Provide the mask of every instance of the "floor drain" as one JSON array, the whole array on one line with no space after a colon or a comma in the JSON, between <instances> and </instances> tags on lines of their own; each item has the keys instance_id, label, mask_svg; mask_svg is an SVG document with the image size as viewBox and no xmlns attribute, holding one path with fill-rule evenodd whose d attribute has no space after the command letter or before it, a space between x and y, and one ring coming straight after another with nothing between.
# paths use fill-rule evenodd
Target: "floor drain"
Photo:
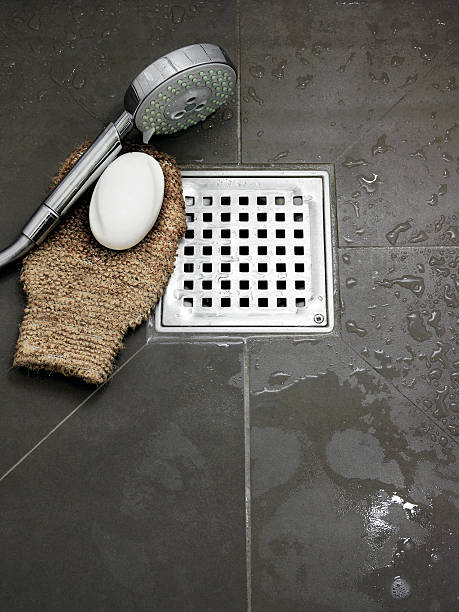
<instances>
[{"instance_id":1,"label":"floor drain","mask_svg":"<svg viewBox=\"0 0 459 612\"><path fill-rule=\"evenodd\" d=\"M180 245L175 271L156 311L155 323L157 331L244 332L325 332L333 329L333 294L331 222L328 172L304 170L184 170L182 175L187 217L187 232Z\"/></svg>"}]
</instances>

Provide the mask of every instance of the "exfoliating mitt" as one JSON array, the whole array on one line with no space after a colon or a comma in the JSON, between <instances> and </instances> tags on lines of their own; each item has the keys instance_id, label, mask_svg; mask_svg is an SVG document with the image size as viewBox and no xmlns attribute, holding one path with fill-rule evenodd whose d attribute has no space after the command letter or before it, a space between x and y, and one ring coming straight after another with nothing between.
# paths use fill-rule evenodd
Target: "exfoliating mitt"
<instances>
[{"instance_id":1,"label":"exfoliating mitt","mask_svg":"<svg viewBox=\"0 0 459 612\"><path fill-rule=\"evenodd\" d=\"M129 328L134 328L145 320L161 296L173 272L178 244L186 229L185 209L180 169L172 157L149 146L129 143L124 146L122 152L138 151L152 155L161 165L165 180L163 205L154 227L140 243L126 251L114 251L99 245L90 231L88 215L90 192L84 194L54 232L24 259L21 278L27 298L27 304L17 343L14 365L46 370L80 378L88 383L99 384L105 382L113 369L115 358L122 346L122 341ZM52 185L56 186L91 144L87 142L75 149L62 165Z\"/></svg>"}]
</instances>

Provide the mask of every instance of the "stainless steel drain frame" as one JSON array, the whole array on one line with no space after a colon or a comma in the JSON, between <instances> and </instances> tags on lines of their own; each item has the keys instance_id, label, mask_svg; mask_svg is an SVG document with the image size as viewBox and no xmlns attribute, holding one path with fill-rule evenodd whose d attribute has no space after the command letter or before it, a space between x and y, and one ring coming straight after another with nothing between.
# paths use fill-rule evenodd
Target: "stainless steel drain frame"
<instances>
[{"instance_id":1,"label":"stainless steel drain frame","mask_svg":"<svg viewBox=\"0 0 459 612\"><path fill-rule=\"evenodd\" d=\"M334 180L333 167L329 165L273 165L206 167L181 167L187 217L187 232L180 244L174 273L155 313L155 327L158 332L225 335L264 334L308 334L327 333L333 330L335 309L334 274L335 213L334 206Z\"/></svg>"}]
</instances>

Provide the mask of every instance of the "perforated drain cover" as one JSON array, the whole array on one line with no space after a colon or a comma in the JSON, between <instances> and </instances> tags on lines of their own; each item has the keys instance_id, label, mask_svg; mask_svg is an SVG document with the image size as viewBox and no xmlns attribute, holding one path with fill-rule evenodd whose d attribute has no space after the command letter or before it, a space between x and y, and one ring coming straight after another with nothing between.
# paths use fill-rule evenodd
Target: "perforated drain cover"
<instances>
[{"instance_id":1,"label":"perforated drain cover","mask_svg":"<svg viewBox=\"0 0 459 612\"><path fill-rule=\"evenodd\" d=\"M333 329L333 292L331 223L328 173L324 171L278 170L184 170L182 174L187 216L188 230L180 245L175 271L156 311L155 323L157 331L182 332L292 332L325 332Z\"/></svg>"}]
</instances>

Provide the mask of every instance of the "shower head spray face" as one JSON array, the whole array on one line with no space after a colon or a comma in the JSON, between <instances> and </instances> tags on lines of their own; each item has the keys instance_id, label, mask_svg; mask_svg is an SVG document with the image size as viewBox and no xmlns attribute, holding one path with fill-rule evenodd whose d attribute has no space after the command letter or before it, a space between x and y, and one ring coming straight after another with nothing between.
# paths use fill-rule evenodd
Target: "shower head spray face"
<instances>
[{"instance_id":1,"label":"shower head spray face","mask_svg":"<svg viewBox=\"0 0 459 612\"><path fill-rule=\"evenodd\" d=\"M133 115L136 127L144 133L144 142L148 142L153 134L172 134L185 129L203 120L225 103L234 91L236 80L236 70L225 53L219 46L211 44L195 44L172 52L155 61L134 79L125 95L125 109Z\"/></svg>"}]
</instances>

